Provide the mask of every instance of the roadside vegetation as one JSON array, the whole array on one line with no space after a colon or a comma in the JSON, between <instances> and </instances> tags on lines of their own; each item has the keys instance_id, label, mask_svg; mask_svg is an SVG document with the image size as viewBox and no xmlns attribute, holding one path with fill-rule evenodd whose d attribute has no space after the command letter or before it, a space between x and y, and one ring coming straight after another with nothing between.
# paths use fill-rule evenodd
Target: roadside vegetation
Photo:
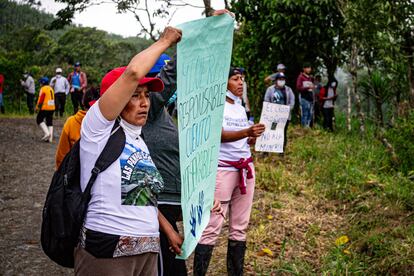
<instances>
[{"instance_id":1,"label":"roadside vegetation","mask_svg":"<svg viewBox=\"0 0 414 276\"><path fill-rule=\"evenodd\" d=\"M286 154L283 158L275 154L264 157L256 153L256 163L257 179L255 200L248 237L247 273L261 275L414 275L414 182L413 167L406 174L404 161L396 164L381 142L377 140L371 131L363 138L357 133L349 133L345 131L345 117L337 113L337 131L334 135L319 129L305 130L297 126L291 128L289 135L290 140ZM216 263L211 270L212 275L222 275L225 271L225 257L227 242L224 237L215 251L212 263ZM405 160L408 145L412 146L412 142L403 143L401 160ZM404 132L411 125L410 134L413 138L412 120L404 124ZM394 129L386 135L397 137Z\"/></svg>"}]
</instances>

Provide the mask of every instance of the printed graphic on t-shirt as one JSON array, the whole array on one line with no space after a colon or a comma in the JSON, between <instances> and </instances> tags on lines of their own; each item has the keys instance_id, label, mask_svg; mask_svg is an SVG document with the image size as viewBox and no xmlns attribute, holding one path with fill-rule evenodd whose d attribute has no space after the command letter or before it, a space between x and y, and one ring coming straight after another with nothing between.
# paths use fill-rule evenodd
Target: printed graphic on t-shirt
<instances>
[{"instance_id":1,"label":"printed graphic on t-shirt","mask_svg":"<svg viewBox=\"0 0 414 276\"><path fill-rule=\"evenodd\" d=\"M274 93L273 102L273 103L285 105L286 104L285 97L284 93L280 90L279 89L275 89Z\"/></svg>"},{"instance_id":2,"label":"printed graphic on t-shirt","mask_svg":"<svg viewBox=\"0 0 414 276\"><path fill-rule=\"evenodd\" d=\"M244 128L248 126L247 116L246 118L233 118L226 115L224 115L224 126L228 127L237 128Z\"/></svg>"},{"instance_id":3,"label":"printed graphic on t-shirt","mask_svg":"<svg viewBox=\"0 0 414 276\"><path fill-rule=\"evenodd\" d=\"M147 206L157 206L157 194L160 193L163 188L163 181L161 176L154 164L149 154L136 147L132 144L126 143L124 150L120 157L121 173L121 199L122 205Z\"/></svg>"}]
</instances>

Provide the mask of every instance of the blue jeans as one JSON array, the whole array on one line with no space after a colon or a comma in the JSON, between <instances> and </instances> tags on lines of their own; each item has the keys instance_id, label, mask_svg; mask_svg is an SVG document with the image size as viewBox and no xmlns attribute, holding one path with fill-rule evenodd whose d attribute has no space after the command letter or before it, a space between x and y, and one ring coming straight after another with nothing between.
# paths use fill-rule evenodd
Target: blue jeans
<instances>
[{"instance_id":1,"label":"blue jeans","mask_svg":"<svg viewBox=\"0 0 414 276\"><path fill-rule=\"evenodd\" d=\"M300 100L302 112L301 123L303 127L309 127L312 119L313 105L313 103L303 98L300 99Z\"/></svg>"}]
</instances>

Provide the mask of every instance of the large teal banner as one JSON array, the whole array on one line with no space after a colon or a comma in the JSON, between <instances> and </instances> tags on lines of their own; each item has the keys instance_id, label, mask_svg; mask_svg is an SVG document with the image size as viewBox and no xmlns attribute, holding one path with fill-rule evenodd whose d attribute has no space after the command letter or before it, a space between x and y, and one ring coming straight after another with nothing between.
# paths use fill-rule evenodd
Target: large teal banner
<instances>
[{"instance_id":1,"label":"large teal banner","mask_svg":"<svg viewBox=\"0 0 414 276\"><path fill-rule=\"evenodd\" d=\"M213 202L223 115L224 104L227 86L228 75L231 59L234 25L234 21L232 17L226 14L185 23L179 26L183 33L181 42L177 46L177 87L178 95L177 99L181 179L182 191L181 200L183 216L184 236L181 259L187 259L194 249L208 223Z\"/></svg>"}]
</instances>

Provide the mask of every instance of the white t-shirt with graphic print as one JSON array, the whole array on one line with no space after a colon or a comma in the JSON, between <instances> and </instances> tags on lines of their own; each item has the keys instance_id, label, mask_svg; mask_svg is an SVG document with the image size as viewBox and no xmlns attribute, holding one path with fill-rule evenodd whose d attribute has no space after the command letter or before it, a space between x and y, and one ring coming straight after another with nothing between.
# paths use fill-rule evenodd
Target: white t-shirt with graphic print
<instances>
[{"instance_id":1,"label":"white t-shirt with graphic print","mask_svg":"<svg viewBox=\"0 0 414 276\"><path fill-rule=\"evenodd\" d=\"M156 205L156 198L153 192L162 189L163 185L162 178L152 161L147 147L141 138L136 139L126 133L126 142L125 147L120 157L104 171L99 174L92 188L90 201L86 217L85 227L92 230L115 235L138 237L159 237L158 213ZM102 151L108 140L115 121L109 121L104 117L99 109L98 101L88 111L82 123L80 149L81 173L81 185L84 190L91 175L91 171L99 155Z\"/></svg>"},{"instance_id":2,"label":"white t-shirt with graphic print","mask_svg":"<svg viewBox=\"0 0 414 276\"><path fill-rule=\"evenodd\" d=\"M250 126L248 122L247 116L245 110L243 106L237 103L231 104L226 101L225 103L223 119L223 131L237 131L248 128ZM247 142L248 138L244 138L236 141L221 143L220 145L219 160L230 161L238 161L242 158L248 159L251 155L250 148ZM220 167L217 169L224 170L237 171L237 169L233 167Z\"/></svg>"}]
</instances>

